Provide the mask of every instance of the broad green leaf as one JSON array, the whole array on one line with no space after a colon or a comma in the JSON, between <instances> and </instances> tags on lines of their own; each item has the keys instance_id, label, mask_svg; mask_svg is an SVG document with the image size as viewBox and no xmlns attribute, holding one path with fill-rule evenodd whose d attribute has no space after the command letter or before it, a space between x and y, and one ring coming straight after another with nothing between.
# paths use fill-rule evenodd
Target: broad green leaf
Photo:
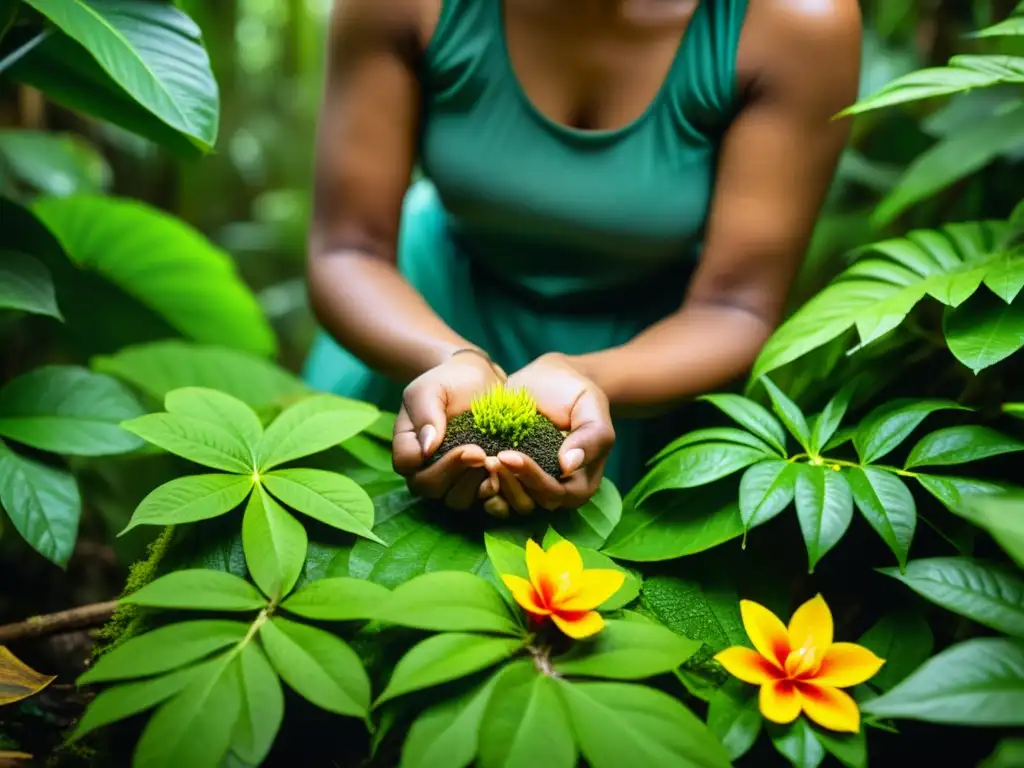
<instances>
[{"instance_id":1,"label":"broad green leaf","mask_svg":"<svg viewBox=\"0 0 1024 768\"><path fill-rule=\"evenodd\" d=\"M268 491L293 509L331 526L383 544L382 540L373 533L374 513L373 501L364 489L351 479L337 473L314 469L297 468L278 470L261 475L261 481Z\"/></svg>"},{"instance_id":2,"label":"broad green leaf","mask_svg":"<svg viewBox=\"0 0 1024 768\"><path fill-rule=\"evenodd\" d=\"M983 762L979 764L978 768L1017 768L1024 763L1024 739L1012 738L1006 738L999 741L994 751Z\"/></svg>"},{"instance_id":3,"label":"broad green leaf","mask_svg":"<svg viewBox=\"0 0 1024 768\"><path fill-rule=\"evenodd\" d=\"M703 643L685 638L658 624L616 620L607 620L604 628L589 642L577 642L568 653L553 660L556 672L570 676L596 677L620 680L639 680L675 670L700 649Z\"/></svg>"},{"instance_id":4,"label":"broad green leaf","mask_svg":"<svg viewBox=\"0 0 1024 768\"><path fill-rule=\"evenodd\" d=\"M687 433L673 441L648 461L648 465L653 465L682 448L705 442L731 442L750 447L761 451L767 455L780 455L779 450L770 446L760 438L750 432L732 427L715 427L695 430Z\"/></svg>"},{"instance_id":5,"label":"broad green leaf","mask_svg":"<svg viewBox=\"0 0 1024 768\"><path fill-rule=\"evenodd\" d=\"M176 218L135 201L93 196L77 196L65 198L45 198L34 201L32 210L55 235L73 263L82 270L98 274L158 314L183 335L203 343L220 344L269 356L275 349L275 337L254 295L241 279L230 256L214 247L198 232Z\"/></svg>"},{"instance_id":6,"label":"broad green leaf","mask_svg":"<svg viewBox=\"0 0 1024 768\"><path fill-rule=\"evenodd\" d=\"M815 732L803 716L788 725L781 726L770 724L767 729L773 744L778 752L789 761L793 768L816 768L822 764L826 755L824 747L817 738Z\"/></svg>"},{"instance_id":7,"label":"broad green leaf","mask_svg":"<svg viewBox=\"0 0 1024 768\"><path fill-rule=\"evenodd\" d=\"M180 10L158 4L154 7L116 0L25 0L28 4L44 15L66 35L87 51L93 67L99 66L95 76L89 68L78 75L90 83L85 87L75 78L64 83L46 68L47 54L57 57L71 48L68 42L54 43L51 50L27 58L20 70L16 68L11 73L48 92L58 103L119 123L114 107L103 105L102 92L118 91L205 152L212 151L218 128L218 91L198 27ZM93 80L101 71L109 81ZM137 126L130 123L124 127L137 131Z\"/></svg>"},{"instance_id":8,"label":"broad green leaf","mask_svg":"<svg viewBox=\"0 0 1024 768\"><path fill-rule=\"evenodd\" d=\"M954 511L988 532L999 545L1020 567L1024 569L1024 495L1019 493L1002 496L971 496Z\"/></svg>"},{"instance_id":9,"label":"broad green leaf","mask_svg":"<svg viewBox=\"0 0 1024 768\"><path fill-rule=\"evenodd\" d=\"M619 522L622 514L622 499L617 488L606 476L601 482L597 492L579 509L568 512L563 521L556 518L552 521L562 535L578 546L597 548L603 544Z\"/></svg>"},{"instance_id":10,"label":"broad green leaf","mask_svg":"<svg viewBox=\"0 0 1024 768\"><path fill-rule=\"evenodd\" d=\"M516 653L523 647L523 640L462 633L446 633L433 636L420 642L404 655L395 667L387 686L377 701L376 705L405 694L464 677L492 666Z\"/></svg>"},{"instance_id":11,"label":"broad green leaf","mask_svg":"<svg viewBox=\"0 0 1024 768\"><path fill-rule=\"evenodd\" d=\"M484 533L484 539L487 556L496 574L509 574L519 576L523 578L528 578L528 572L525 559L525 549L512 542L489 533Z\"/></svg>"},{"instance_id":12,"label":"broad green leaf","mask_svg":"<svg viewBox=\"0 0 1024 768\"><path fill-rule=\"evenodd\" d=\"M190 418L208 422L229 432L243 445L248 449L248 467L250 471L255 471L255 453L263 434L263 427L257 414L246 404L234 397L213 389L198 387L184 387L168 392L164 401L167 412L176 416Z\"/></svg>"},{"instance_id":13,"label":"broad green leaf","mask_svg":"<svg viewBox=\"0 0 1024 768\"><path fill-rule=\"evenodd\" d=\"M258 485L251 496L242 521L242 538L248 569L253 579L260 588L272 601L277 602L291 591L302 572L308 544L308 538L304 526L285 510Z\"/></svg>"},{"instance_id":14,"label":"broad green leaf","mask_svg":"<svg viewBox=\"0 0 1024 768\"><path fill-rule=\"evenodd\" d=\"M260 610L266 606L266 601L256 588L234 574L208 569L186 569L172 572L158 578L123 598L121 602L157 608L223 611L247 611Z\"/></svg>"},{"instance_id":15,"label":"broad green leaf","mask_svg":"<svg viewBox=\"0 0 1024 768\"><path fill-rule=\"evenodd\" d=\"M885 663L876 675L871 678L871 685L885 691L892 688L908 676L931 656L934 645L933 633L927 621L920 613L899 611L886 614L860 637L858 643L874 652L880 658L885 659Z\"/></svg>"},{"instance_id":16,"label":"broad green leaf","mask_svg":"<svg viewBox=\"0 0 1024 768\"><path fill-rule=\"evenodd\" d=\"M772 403L773 411L782 421L790 432L805 449L809 449L810 439L810 431L805 416L796 404L789 398L766 376L760 380L768 393Z\"/></svg>"},{"instance_id":17,"label":"broad green leaf","mask_svg":"<svg viewBox=\"0 0 1024 768\"><path fill-rule=\"evenodd\" d=\"M824 451L839 428L848 408L854 393L854 387L850 385L842 388L835 396L830 399L815 421L810 438L810 450L816 454Z\"/></svg>"},{"instance_id":18,"label":"broad green leaf","mask_svg":"<svg viewBox=\"0 0 1024 768\"><path fill-rule=\"evenodd\" d=\"M57 677L40 674L22 662L4 646L0 646L0 706L17 702L34 695L48 686Z\"/></svg>"},{"instance_id":19,"label":"broad green leaf","mask_svg":"<svg viewBox=\"0 0 1024 768\"><path fill-rule=\"evenodd\" d=\"M972 478L945 476L936 476L917 473L914 478L930 493L952 511L957 512L961 509L968 498L984 497L1003 494L1007 490L1006 486Z\"/></svg>"},{"instance_id":20,"label":"broad green leaf","mask_svg":"<svg viewBox=\"0 0 1024 768\"><path fill-rule=\"evenodd\" d=\"M637 575L624 568L609 557L601 552L584 547L578 547L579 552L584 568L591 569L615 570L625 574L625 579L620 589L597 608L602 611L611 611L620 609L634 600L639 594L641 590L641 580ZM545 551L563 538L553 528L549 528L541 543Z\"/></svg>"},{"instance_id":21,"label":"broad green leaf","mask_svg":"<svg viewBox=\"0 0 1024 768\"><path fill-rule=\"evenodd\" d=\"M490 582L470 573L451 571L437 571L421 575L397 587L381 603L376 618L380 621L406 627L443 632L491 632L516 636L522 632L498 592Z\"/></svg>"},{"instance_id":22,"label":"broad green leaf","mask_svg":"<svg viewBox=\"0 0 1024 768\"><path fill-rule=\"evenodd\" d=\"M786 433L779 421L766 409L757 402L735 394L723 393L706 395L700 398L716 407L743 427L762 439L785 456Z\"/></svg>"},{"instance_id":23,"label":"broad green leaf","mask_svg":"<svg viewBox=\"0 0 1024 768\"><path fill-rule=\"evenodd\" d=\"M921 466L946 466L966 463L1008 453L1018 452L1024 450L1024 442L982 426L959 426L944 429L931 433L920 440L911 451L905 463L905 468L909 469Z\"/></svg>"},{"instance_id":24,"label":"broad green leaf","mask_svg":"<svg viewBox=\"0 0 1024 768\"><path fill-rule=\"evenodd\" d=\"M619 768L630 765L653 766L671 766L681 768L725 768L730 765L728 755L702 722L677 700L658 690L635 684L608 682L572 683L558 679L559 688L567 707L570 721L587 764L593 768Z\"/></svg>"},{"instance_id":25,"label":"broad green leaf","mask_svg":"<svg viewBox=\"0 0 1024 768\"><path fill-rule=\"evenodd\" d=\"M140 447L144 443L118 425L124 420L140 416L144 411L124 386L112 378L77 367L52 365L37 368L11 381L0 390L0 435L41 450L70 455L97 456L127 452Z\"/></svg>"},{"instance_id":26,"label":"broad green leaf","mask_svg":"<svg viewBox=\"0 0 1024 768\"><path fill-rule=\"evenodd\" d=\"M70 558L77 538L82 503L77 484L70 473L21 456L13 452L0 439L0 503L16 529L30 546L53 563L63 568Z\"/></svg>"},{"instance_id":27,"label":"broad green leaf","mask_svg":"<svg viewBox=\"0 0 1024 768\"><path fill-rule=\"evenodd\" d=\"M274 616L260 627L259 634L265 651L278 674L297 693L317 706L337 714L363 718L368 713L370 702L370 682L357 654L340 639L326 631Z\"/></svg>"},{"instance_id":28,"label":"broad green leaf","mask_svg":"<svg viewBox=\"0 0 1024 768\"><path fill-rule=\"evenodd\" d=\"M152 413L121 423L125 430L166 451L201 465L243 475L253 475L253 470L249 449L236 434L216 424L191 417L168 413Z\"/></svg>"},{"instance_id":29,"label":"broad green leaf","mask_svg":"<svg viewBox=\"0 0 1024 768\"><path fill-rule=\"evenodd\" d=\"M858 733L854 734L829 731L814 727L814 734L820 744L846 768L868 768L868 758L866 729L862 728Z\"/></svg>"},{"instance_id":30,"label":"broad green leaf","mask_svg":"<svg viewBox=\"0 0 1024 768\"><path fill-rule=\"evenodd\" d=\"M226 647L241 642L246 636L250 625L244 622L212 619L190 621L167 625L134 637L103 655L78 680L78 685L128 679L167 672L203 658Z\"/></svg>"},{"instance_id":31,"label":"broad green leaf","mask_svg":"<svg viewBox=\"0 0 1024 768\"><path fill-rule=\"evenodd\" d=\"M1008 304L995 296L984 292L958 308L947 311L944 318L943 329L950 352L975 374L1011 356L1024 346L1024 303Z\"/></svg>"},{"instance_id":32,"label":"broad green leaf","mask_svg":"<svg viewBox=\"0 0 1024 768\"><path fill-rule=\"evenodd\" d=\"M999 565L961 557L931 558L912 561L901 575L897 569L880 569L880 572L898 579L927 600L998 631L1024 638L1024 582L1018 573Z\"/></svg>"},{"instance_id":33,"label":"broad green leaf","mask_svg":"<svg viewBox=\"0 0 1024 768\"><path fill-rule=\"evenodd\" d=\"M230 748L244 761L254 766L262 764L273 745L283 720L285 704L283 689L276 673L257 643L250 642L245 645L238 659L242 694L242 704L240 714L234 728Z\"/></svg>"},{"instance_id":34,"label":"broad green leaf","mask_svg":"<svg viewBox=\"0 0 1024 768\"><path fill-rule=\"evenodd\" d=\"M1008 304L1013 303L1024 287L1024 253L1019 249L1005 254L994 260L988 269L984 282L989 289Z\"/></svg>"},{"instance_id":35,"label":"broad green leaf","mask_svg":"<svg viewBox=\"0 0 1024 768\"><path fill-rule=\"evenodd\" d=\"M745 532L769 521L779 514L793 501L799 469L799 465L783 460L767 460L754 465L746 470L740 481L739 494L739 509Z\"/></svg>"},{"instance_id":36,"label":"broad green leaf","mask_svg":"<svg viewBox=\"0 0 1024 768\"><path fill-rule=\"evenodd\" d=\"M823 556L836 545L845 533L852 521L853 501L849 483L841 472L814 465L803 465L796 481L795 502L800 527L807 547L810 574Z\"/></svg>"},{"instance_id":37,"label":"broad green leaf","mask_svg":"<svg viewBox=\"0 0 1024 768\"><path fill-rule=\"evenodd\" d=\"M0 309L11 309L55 318L59 320L63 319L57 303L52 278L47 268L35 258L27 254L5 248L0 248Z\"/></svg>"},{"instance_id":38,"label":"broad green leaf","mask_svg":"<svg viewBox=\"0 0 1024 768\"><path fill-rule=\"evenodd\" d=\"M282 412L266 430L258 454L260 471L264 472L278 465L331 448L364 430L378 418L380 412L370 404L331 395L315 395L299 401Z\"/></svg>"},{"instance_id":39,"label":"broad green leaf","mask_svg":"<svg viewBox=\"0 0 1024 768\"><path fill-rule=\"evenodd\" d=\"M569 723L568 716L554 678L541 674L531 665L516 665L497 682L484 712L479 735L479 768L574 768L577 763L577 749Z\"/></svg>"},{"instance_id":40,"label":"broad green leaf","mask_svg":"<svg viewBox=\"0 0 1024 768\"><path fill-rule=\"evenodd\" d=\"M643 608L666 626L684 637L702 641L714 653L734 645L745 645L749 643L741 618L739 607L740 596L732 586L713 579L690 580L672 576L654 576L645 581L642 597Z\"/></svg>"},{"instance_id":41,"label":"broad green leaf","mask_svg":"<svg viewBox=\"0 0 1024 768\"><path fill-rule=\"evenodd\" d=\"M52 131L7 129L0 133L0 156L15 177L41 194L63 196L79 193L102 192L109 188L113 173L106 160L89 141L73 133L56 133ZM0 18L0 37L3 37L3 22Z\"/></svg>"},{"instance_id":42,"label":"broad green leaf","mask_svg":"<svg viewBox=\"0 0 1024 768\"><path fill-rule=\"evenodd\" d=\"M901 399L888 402L873 410L861 423L854 437L854 444L862 463L867 464L875 463L900 445L927 416L937 411L946 410L970 410L952 401L935 399L927 400Z\"/></svg>"},{"instance_id":43,"label":"broad green leaf","mask_svg":"<svg viewBox=\"0 0 1024 768\"><path fill-rule=\"evenodd\" d=\"M204 474L177 478L156 488L145 497L135 511L128 525L120 535L140 525L169 525L199 521L225 514L240 505L246 498L252 488L251 477L222 474Z\"/></svg>"},{"instance_id":44,"label":"broad green leaf","mask_svg":"<svg viewBox=\"0 0 1024 768\"><path fill-rule=\"evenodd\" d=\"M385 587L364 580L345 577L319 579L312 582L291 594L282 602L281 607L286 610L308 619L333 621L375 619L391 596Z\"/></svg>"},{"instance_id":45,"label":"broad green leaf","mask_svg":"<svg viewBox=\"0 0 1024 768\"><path fill-rule=\"evenodd\" d=\"M762 728L762 718L758 709L757 696L757 689L749 686L727 684L713 695L709 703L707 715L707 725L709 730L722 744L731 760L735 761L747 753L757 740Z\"/></svg>"},{"instance_id":46,"label":"broad green leaf","mask_svg":"<svg viewBox=\"0 0 1024 768\"><path fill-rule=\"evenodd\" d=\"M635 503L639 505L656 493L667 490L684 489L707 485L769 457L759 450L733 443L702 443L682 449L669 456L653 468L638 484L638 488L631 493L638 493Z\"/></svg>"},{"instance_id":47,"label":"broad green leaf","mask_svg":"<svg viewBox=\"0 0 1024 768\"><path fill-rule=\"evenodd\" d=\"M1024 726L1024 643L1006 638L976 638L950 647L927 661L904 681L883 695L861 705L862 711L880 717L909 719L962 726Z\"/></svg>"},{"instance_id":48,"label":"broad green leaf","mask_svg":"<svg viewBox=\"0 0 1024 768\"><path fill-rule=\"evenodd\" d=\"M341 448L363 464L380 472L393 473L393 461L390 441L384 442L366 433L362 433L349 438L341 444Z\"/></svg>"},{"instance_id":49,"label":"broad green leaf","mask_svg":"<svg viewBox=\"0 0 1024 768\"><path fill-rule=\"evenodd\" d=\"M916 526L917 517L916 506L912 495L904 482L893 473L873 467L855 467L848 471L847 476L855 504L865 518L886 543L896 556L901 568L905 567Z\"/></svg>"}]
</instances>

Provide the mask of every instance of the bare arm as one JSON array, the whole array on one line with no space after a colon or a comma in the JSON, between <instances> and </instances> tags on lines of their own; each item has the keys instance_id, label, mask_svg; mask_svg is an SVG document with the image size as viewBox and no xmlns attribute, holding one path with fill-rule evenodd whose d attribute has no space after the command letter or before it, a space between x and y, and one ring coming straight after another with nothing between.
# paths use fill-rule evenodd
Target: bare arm
<instances>
[{"instance_id":1,"label":"bare arm","mask_svg":"<svg viewBox=\"0 0 1024 768\"><path fill-rule=\"evenodd\" d=\"M773 50L753 97L732 125L724 141L704 254L681 309L620 347L576 358L571 362L603 388L616 411L629 413L655 410L679 400L728 384L747 371L782 315L790 286L802 259L849 129L847 121L831 121L830 117L856 99L859 72L860 18L855 0L831 0L815 3L773 0L758 7L762 18Z\"/></svg>"}]
</instances>

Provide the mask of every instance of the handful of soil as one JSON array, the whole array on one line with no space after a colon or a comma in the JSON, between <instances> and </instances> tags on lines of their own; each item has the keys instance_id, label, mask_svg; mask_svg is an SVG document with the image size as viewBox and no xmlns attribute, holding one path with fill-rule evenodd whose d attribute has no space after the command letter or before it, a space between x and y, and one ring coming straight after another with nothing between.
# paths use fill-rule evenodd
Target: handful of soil
<instances>
[{"instance_id":1,"label":"handful of soil","mask_svg":"<svg viewBox=\"0 0 1024 768\"><path fill-rule=\"evenodd\" d=\"M479 445L489 457L506 450L514 450L529 456L549 475L558 479L563 474L557 455L566 436L549 419L537 412L535 400L525 389L510 389L501 384L497 384L474 399L469 410L455 416L448 423L444 440L430 461L435 461L454 448L468 444Z\"/></svg>"}]
</instances>

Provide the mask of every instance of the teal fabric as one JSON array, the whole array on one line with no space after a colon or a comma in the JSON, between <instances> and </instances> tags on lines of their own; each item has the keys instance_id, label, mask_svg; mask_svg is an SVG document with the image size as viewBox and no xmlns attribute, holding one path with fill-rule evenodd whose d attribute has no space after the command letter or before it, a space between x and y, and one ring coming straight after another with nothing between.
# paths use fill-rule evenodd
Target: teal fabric
<instances>
[{"instance_id":1,"label":"teal fabric","mask_svg":"<svg viewBox=\"0 0 1024 768\"><path fill-rule=\"evenodd\" d=\"M411 185L404 204L399 241L399 269L454 330L485 349L510 373L550 350L576 354L619 346L679 306L698 256L712 195L719 142L737 107L735 56L748 0L702 0L690 23L661 90L643 115L622 129L584 132L553 123L533 107L512 70L505 44L502 0L444 0L440 21L423 59L421 76L425 91L421 159L426 178ZM371 371L324 334L319 335L307 361L305 377L310 386L398 409L402 386ZM663 420L616 422L618 438L606 473L624 489L638 479L648 458L679 430L678 422Z\"/></svg>"}]
</instances>

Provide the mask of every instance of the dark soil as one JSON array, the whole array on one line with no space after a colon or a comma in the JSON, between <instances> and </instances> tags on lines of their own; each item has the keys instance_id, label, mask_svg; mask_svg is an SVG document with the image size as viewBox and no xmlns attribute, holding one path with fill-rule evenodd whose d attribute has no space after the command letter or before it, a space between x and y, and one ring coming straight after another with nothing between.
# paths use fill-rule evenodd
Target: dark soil
<instances>
[{"instance_id":1,"label":"dark soil","mask_svg":"<svg viewBox=\"0 0 1024 768\"><path fill-rule=\"evenodd\" d=\"M546 473L556 478L561 477L562 473L558 458L558 452L564 440L562 432L547 418L538 414L534 427L517 446L482 433L475 426L471 412L467 411L454 417L449 421L444 441L430 461L435 461L451 450L462 445L472 444L480 446L488 456L495 456L504 450L516 450L532 458Z\"/></svg>"}]
</instances>

